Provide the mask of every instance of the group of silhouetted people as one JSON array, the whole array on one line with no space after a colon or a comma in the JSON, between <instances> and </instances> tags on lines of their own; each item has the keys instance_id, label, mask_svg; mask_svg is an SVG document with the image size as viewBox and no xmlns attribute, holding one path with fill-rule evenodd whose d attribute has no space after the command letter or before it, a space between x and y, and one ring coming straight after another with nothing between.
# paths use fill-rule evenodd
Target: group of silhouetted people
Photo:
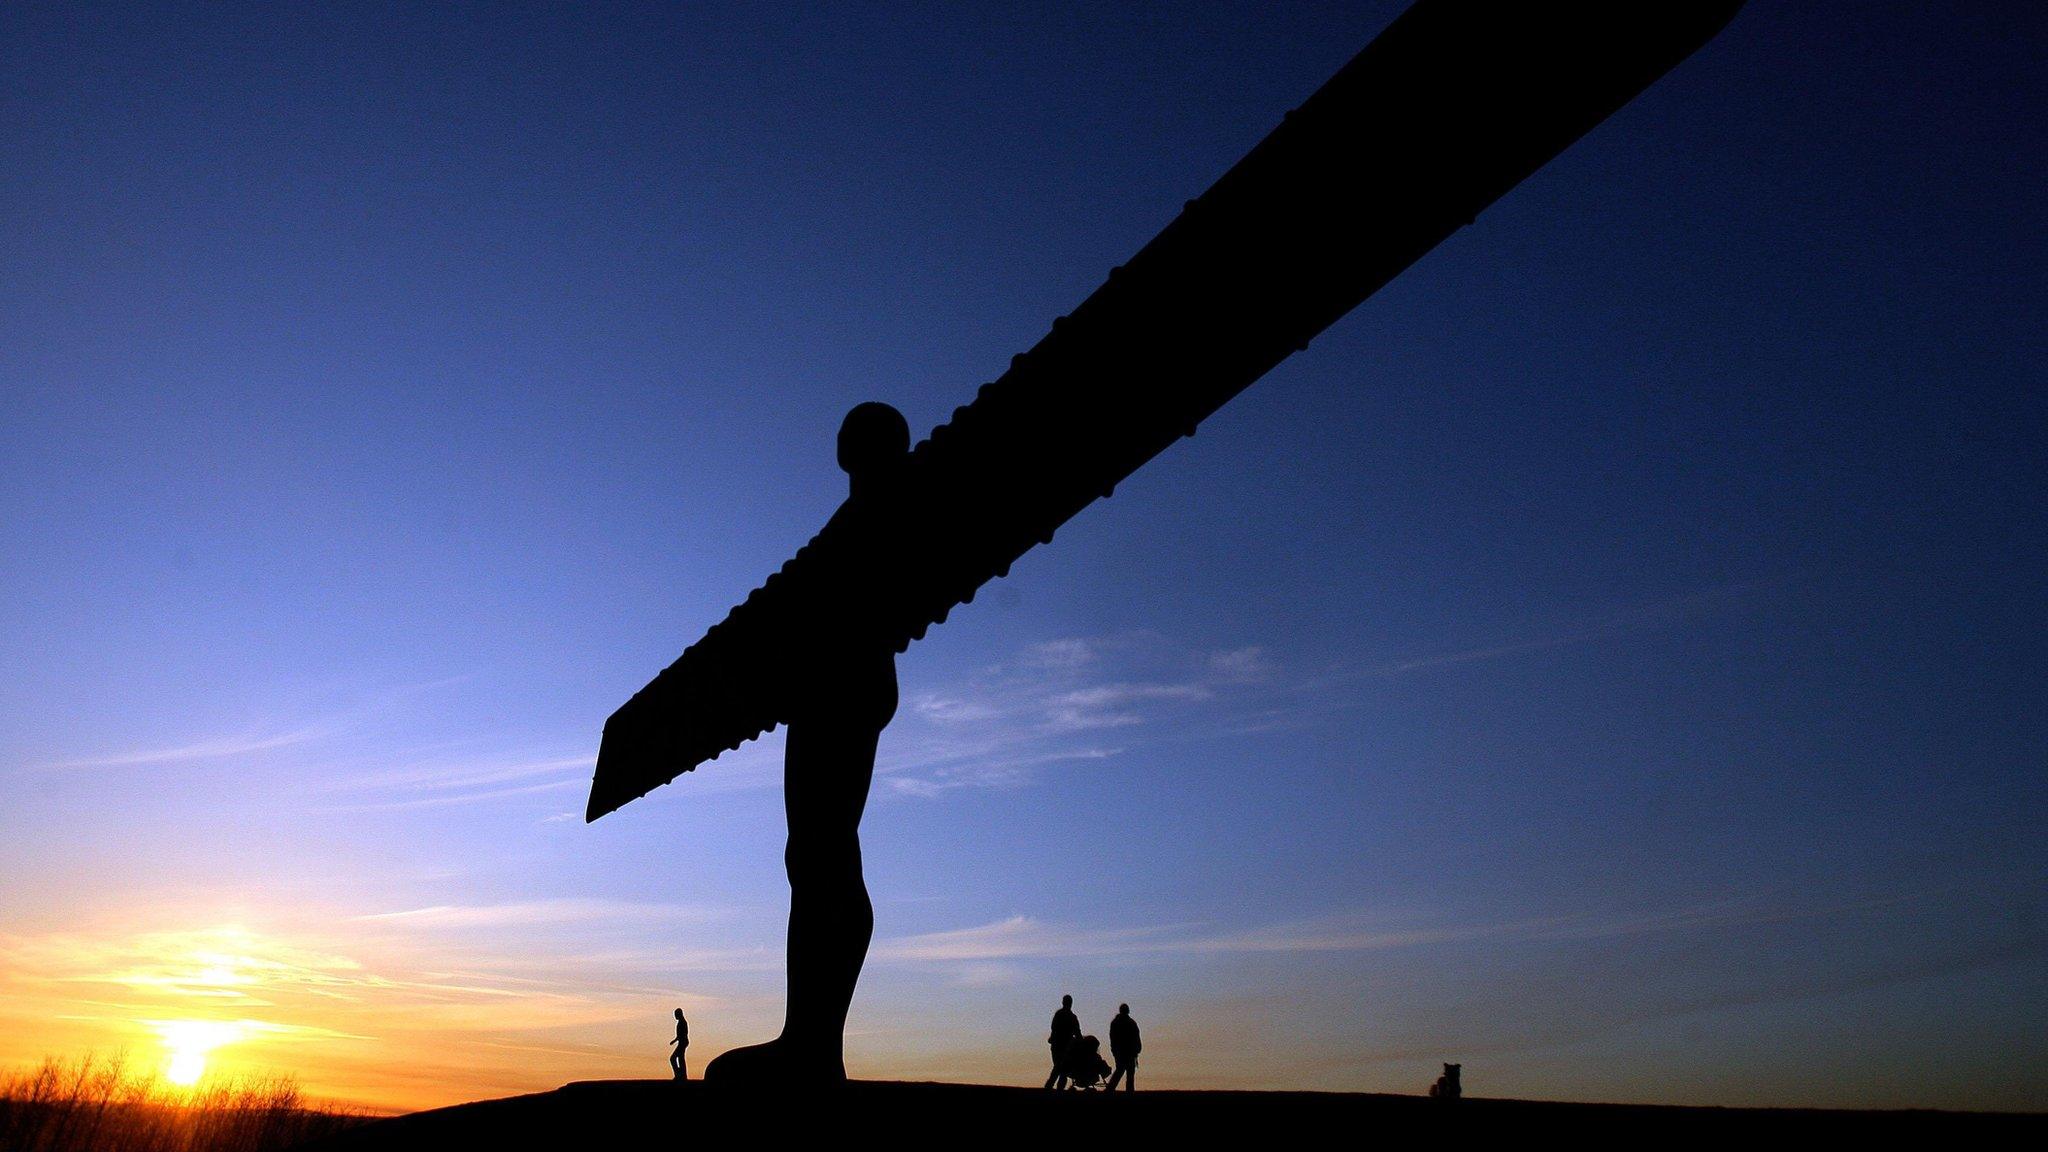
<instances>
[{"instance_id":1,"label":"group of silhouetted people","mask_svg":"<svg viewBox=\"0 0 2048 1152\"><path fill-rule=\"evenodd\" d=\"M1114 1067L1102 1059L1099 1039L1082 1033L1077 1015L1072 1010L1073 996L1062 997L1062 1006L1053 1014L1049 1039L1053 1069L1045 1084L1046 1090L1104 1088L1113 1092L1121 1082L1127 1091L1134 1091L1137 1062L1142 1046L1138 1025L1131 1015L1129 1004L1121 1004L1109 1027L1110 1051ZM669 1062L676 1081L687 1080L686 1052L689 1045L688 1023L681 1008L674 1009L676 1025Z\"/></svg>"},{"instance_id":2,"label":"group of silhouetted people","mask_svg":"<svg viewBox=\"0 0 2048 1152\"><path fill-rule=\"evenodd\" d=\"M1098 1038L1082 1034L1078 1018L1072 1009L1073 997L1067 994L1052 1018L1048 1042L1051 1051L1052 1071L1044 1085L1047 1090L1088 1089L1103 1085L1112 1092L1121 1081L1127 1091L1134 1091L1138 1056L1142 1048L1139 1029L1127 1004L1121 1004L1110 1025L1110 1048L1114 1069L1102 1059Z\"/></svg>"}]
</instances>

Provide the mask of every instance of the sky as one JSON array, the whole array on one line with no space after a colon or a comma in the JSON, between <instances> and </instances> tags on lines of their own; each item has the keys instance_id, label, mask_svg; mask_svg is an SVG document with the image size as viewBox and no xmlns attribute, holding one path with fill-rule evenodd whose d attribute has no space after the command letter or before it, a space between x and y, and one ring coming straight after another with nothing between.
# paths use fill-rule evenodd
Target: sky
<instances>
[{"instance_id":1,"label":"sky","mask_svg":"<svg viewBox=\"0 0 2048 1152\"><path fill-rule=\"evenodd\" d=\"M763 738L587 827L580 816L603 719L816 531L844 495L832 437L851 404L886 400L922 435L1026 348L1394 17L1396 3L1078 6L7 4L0 18L0 802L0 1071L91 1051L177 1072L295 1074L311 1096L397 1110L665 1070L673 1007L691 1016L694 1066L781 1023L780 735ZM1038 1083L1048 1017L1066 992L1093 1034L1127 1001L1144 1030L1146 1085L1419 1092L1452 1060L1473 1095L1723 1104L2048 1109L2046 478L2048 21L2034 5L1754 4L1699 53L1038 549L898 661L902 689L863 829L878 929L847 1034L853 1075Z\"/></svg>"}]
</instances>

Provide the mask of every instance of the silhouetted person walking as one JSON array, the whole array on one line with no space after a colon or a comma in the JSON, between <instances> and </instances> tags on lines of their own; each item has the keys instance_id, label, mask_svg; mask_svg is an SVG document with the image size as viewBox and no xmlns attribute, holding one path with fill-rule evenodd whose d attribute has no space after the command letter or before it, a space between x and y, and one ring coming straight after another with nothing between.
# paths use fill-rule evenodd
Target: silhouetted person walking
<instances>
[{"instance_id":1,"label":"silhouetted person walking","mask_svg":"<svg viewBox=\"0 0 2048 1152\"><path fill-rule=\"evenodd\" d=\"M1066 1057L1068 1048L1081 1034L1077 1016L1072 1010L1072 995L1065 995L1062 999L1062 1007L1054 1013L1048 1038L1053 1066L1045 1086L1049 1091L1063 1087L1067 1078Z\"/></svg>"},{"instance_id":2,"label":"silhouetted person walking","mask_svg":"<svg viewBox=\"0 0 2048 1152\"><path fill-rule=\"evenodd\" d=\"M677 1008L674 1012L676 1023L676 1037L670 1042L674 1049L669 1058L675 1080L687 1080L686 1053L689 1042L687 1021L681 1009Z\"/></svg>"},{"instance_id":3,"label":"silhouetted person walking","mask_svg":"<svg viewBox=\"0 0 2048 1152\"><path fill-rule=\"evenodd\" d=\"M800 620L788 638L785 762L786 872L792 890L787 940L786 1024L777 1040L727 1051L706 1066L705 1080L748 1085L799 1085L844 1081L843 1036L845 1021L873 931L873 908L863 877L859 827L871 784L879 736L896 711L898 692L891 641L878 631L872 606L882 600L888 581L896 578L893 549L879 549L837 587L831 600ZM859 517L896 481L909 449L909 427L900 413L885 404L863 403L851 409L838 434L837 461L849 475L850 495L841 513Z\"/></svg>"},{"instance_id":4,"label":"silhouetted person walking","mask_svg":"<svg viewBox=\"0 0 2048 1152\"><path fill-rule=\"evenodd\" d=\"M1142 1048L1139 1028L1131 1016L1128 1004L1120 1004L1118 1014L1112 1021L1109 1031L1111 1052L1115 1067L1108 1085L1108 1091L1114 1091L1119 1081L1124 1081L1126 1091L1134 1091L1138 1056Z\"/></svg>"}]
</instances>

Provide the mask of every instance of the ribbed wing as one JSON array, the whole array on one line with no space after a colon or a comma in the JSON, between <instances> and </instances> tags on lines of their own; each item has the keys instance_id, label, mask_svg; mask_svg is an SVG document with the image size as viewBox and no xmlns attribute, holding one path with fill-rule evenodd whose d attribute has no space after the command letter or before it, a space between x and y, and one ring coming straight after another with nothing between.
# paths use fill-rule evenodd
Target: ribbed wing
<instances>
[{"instance_id":1,"label":"ribbed wing","mask_svg":"<svg viewBox=\"0 0 2048 1152\"><path fill-rule=\"evenodd\" d=\"M1084 302L913 451L899 483L861 505L850 501L796 556L607 721L586 818L596 818L776 725L783 692L775 681L820 613L859 613L877 639L900 651L1054 531L1342 316L1706 42L1735 14L1740 0L1669 0L1637 4L1424 0L1410 8Z\"/></svg>"}]
</instances>

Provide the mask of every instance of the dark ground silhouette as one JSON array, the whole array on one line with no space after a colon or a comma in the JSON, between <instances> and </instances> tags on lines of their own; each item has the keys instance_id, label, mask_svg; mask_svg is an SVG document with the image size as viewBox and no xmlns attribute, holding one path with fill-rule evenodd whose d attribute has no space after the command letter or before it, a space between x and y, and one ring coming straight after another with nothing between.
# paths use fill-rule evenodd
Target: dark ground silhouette
<instances>
[{"instance_id":1,"label":"dark ground silhouette","mask_svg":"<svg viewBox=\"0 0 2048 1152\"><path fill-rule=\"evenodd\" d=\"M521 1149L662 1148L684 1141L694 1146L755 1146L772 1134L789 1138L828 1115L834 1128L891 1148L1056 1146L1078 1141L1090 1147L1214 1147L1223 1140L1257 1139L1283 1148L1290 1132L1309 1145L1315 1132L1348 1134L1343 1143L1499 1139L1521 1146L1534 1139L1643 1140L1678 1145L1763 1138L1774 1141L1924 1140L2016 1143L2048 1134L2048 1115L1899 1111L1768 1110L1555 1103L1466 1098L1453 1108L1422 1096L1281 1092L1048 1093L1039 1088L857 1081L804 1093L752 1092L703 1082L585 1081L548 1093L463 1105L373 1123L312 1148L385 1152L452 1148ZM809 1125L790 1119L795 1108Z\"/></svg>"},{"instance_id":2,"label":"dark ground silhouette","mask_svg":"<svg viewBox=\"0 0 2048 1152\"><path fill-rule=\"evenodd\" d=\"M724 1054L706 1069L707 1081L790 1084L843 1080L840 1034L873 927L857 839L878 737L896 708L893 658L1067 521L1309 341L1705 43L1733 16L1738 0L1676 0L1644 5L1520 5L1421 0L1402 15L1044 337L913 450L903 418L881 404L856 407L840 433L840 462L851 478L851 494L810 543L607 720L586 814L591 821L779 724L788 724L785 785L791 903L786 1024L777 1040Z\"/></svg>"}]
</instances>

